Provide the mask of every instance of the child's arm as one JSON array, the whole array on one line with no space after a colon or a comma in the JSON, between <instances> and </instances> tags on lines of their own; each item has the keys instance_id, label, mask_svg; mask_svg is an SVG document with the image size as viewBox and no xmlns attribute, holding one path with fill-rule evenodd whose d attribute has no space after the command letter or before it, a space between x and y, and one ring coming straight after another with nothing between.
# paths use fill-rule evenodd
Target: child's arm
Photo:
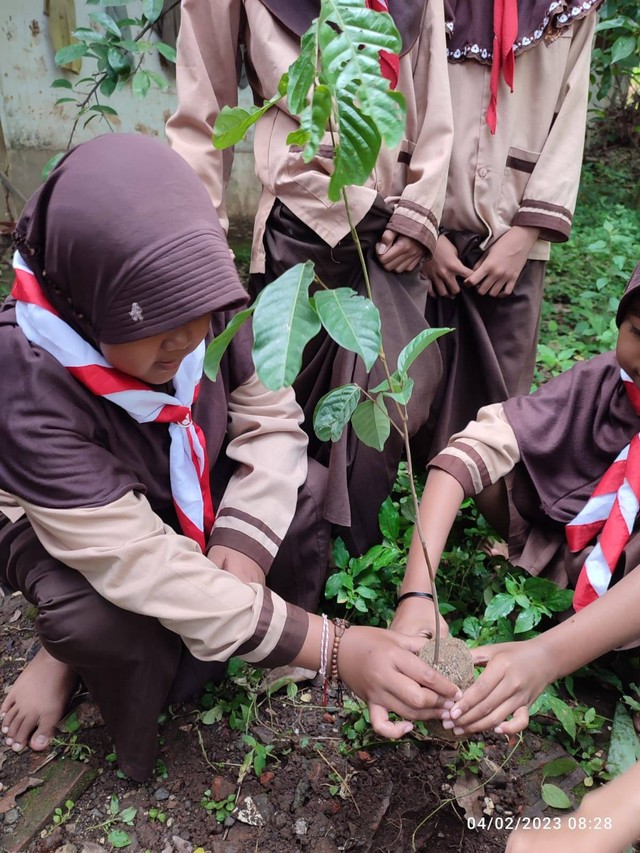
<instances>
[{"instance_id":1,"label":"child's arm","mask_svg":"<svg viewBox=\"0 0 640 853\"><path fill-rule=\"evenodd\" d=\"M518 278L539 235L539 229L535 228L513 225L507 232L494 242L475 265L472 273L465 278L464 286L477 288L478 295L505 298L513 292Z\"/></svg>"},{"instance_id":2,"label":"child's arm","mask_svg":"<svg viewBox=\"0 0 640 853\"><path fill-rule=\"evenodd\" d=\"M409 110L403 154L409 160L399 170L394 195L388 200L396 206L378 247L385 246L385 251L378 250L380 263L388 270L402 271L414 268L425 257L431 257L438 237L438 225L444 205L447 176L453 140L453 122L446 55L445 21L442 0L430 0L426 4L421 31L415 46L401 61L401 75L398 88L403 91L403 75L411 74L413 79L405 84L411 105Z\"/></svg>"},{"instance_id":3,"label":"child's arm","mask_svg":"<svg viewBox=\"0 0 640 853\"><path fill-rule=\"evenodd\" d=\"M176 80L178 95L178 108L166 124L166 134L171 147L184 158L197 173L206 186L223 228L229 230L224 195L233 160L233 149L215 150L211 141L213 124L222 106L237 106L239 35L243 3L239 0L183 0L181 7L181 21L177 47Z\"/></svg>"},{"instance_id":4,"label":"child's arm","mask_svg":"<svg viewBox=\"0 0 640 853\"><path fill-rule=\"evenodd\" d=\"M458 276L464 278L472 274L472 270L462 263L455 247L445 235L441 234L438 239L432 258L424 263L423 272L432 286L435 295L441 297L453 297L461 291L457 280Z\"/></svg>"},{"instance_id":5,"label":"child's arm","mask_svg":"<svg viewBox=\"0 0 640 853\"><path fill-rule=\"evenodd\" d=\"M465 497L479 494L505 476L519 460L519 451L514 432L504 415L502 404L493 404L480 410L475 421L470 422L463 431L453 436L448 445L432 462L420 506L419 516L432 569L436 572L450 531L461 503ZM426 599L410 597L400 602L391 627L405 634L424 634L425 628L433 631L436 616L433 604ZM399 595L412 591L431 592L431 585L426 560L416 531L414 531L405 574ZM447 630L443 619L440 626Z\"/></svg>"},{"instance_id":6,"label":"child's arm","mask_svg":"<svg viewBox=\"0 0 640 853\"><path fill-rule=\"evenodd\" d=\"M446 725L458 734L475 732L492 728L500 732L511 733L521 730L528 724L528 707L549 683L572 672L603 654L640 638L640 572L637 568L619 581L600 598L567 620L531 640L475 649L476 662L487 662L486 669L450 712L451 722ZM506 721L512 713L514 719Z\"/></svg>"},{"instance_id":7,"label":"child's arm","mask_svg":"<svg viewBox=\"0 0 640 853\"><path fill-rule=\"evenodd\" d=\"M307 475L307 436L300 427L303 415L291 388L274 391L267 390L255 373L229 395L229 412L227 456L237 464L216 511L216 520L208 545L208 554L215 563L226 560L228 570L247 582L255 581L263 583L296 511L299 490ZM256 574L256 565L263 576Z\"/></svg>"},{"instance_id":8,"label":"child's arm","mask_svg":"<svg viewBox=\"0 0 640 853\"><path fill-rule=\"evenodd\" d=\"M550 853L570 849L576 853L621 853L640 838L640 762L623 774L599 789L587 794L576 812L560 819L561 826L535 830L518 829L510 835L505 853Z\"/></svg>"}]
</instances>

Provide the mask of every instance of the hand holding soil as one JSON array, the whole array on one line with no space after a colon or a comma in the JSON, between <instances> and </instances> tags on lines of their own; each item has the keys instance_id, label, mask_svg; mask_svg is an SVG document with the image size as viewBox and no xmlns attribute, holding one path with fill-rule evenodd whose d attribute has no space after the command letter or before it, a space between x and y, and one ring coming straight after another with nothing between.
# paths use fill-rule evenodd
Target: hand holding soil
<instances>
[{"instance_id":1,"label":"hand holding soil","mask_svg":"<svg viewBox=\"0 0 640 853\"><path fill-rule=\"evenodd\" d=\"M381 736L394 739L407 734L412 728L411 720L441 719L443 712L463 695L453 682L419 659L415 654L423 643L423 638L412 638L382 629L353 626L342 638L339 660L339 672L343 681L369 705L372 728ZM407 719L396 722L389 721L389 711Z\"/></svg>"}]
</instances>

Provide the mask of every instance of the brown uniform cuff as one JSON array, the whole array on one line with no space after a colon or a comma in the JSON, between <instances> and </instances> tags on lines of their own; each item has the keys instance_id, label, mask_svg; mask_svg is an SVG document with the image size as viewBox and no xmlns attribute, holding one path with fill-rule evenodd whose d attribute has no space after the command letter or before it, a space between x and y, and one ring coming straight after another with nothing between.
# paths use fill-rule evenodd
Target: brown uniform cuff
<instances>
[{"instance_id":1,"label":"brown uniform cuff","mask_svg":"<svg viewBox=\"0 0 640 853\"><path fill-rule=\"evenodd\" d=\"M573 215L567 208L546 202L524 199L512 223L515 226L540 228L539 239L558 243L568 241L571 230Z\"/></svg>"},{"instance_id":2,"label":"brown uniform cuff","mask_svg":"<svg viewBox=\"0 0 640 853\"><path fill-rule=\"evenodd\" d=\"M409 200L400 199L390 219L387 227L391 230L420 242L427 249L426 260L431 259L438 236L438 222L435 216L429 209Z\"/></svg>"}]
</instances>

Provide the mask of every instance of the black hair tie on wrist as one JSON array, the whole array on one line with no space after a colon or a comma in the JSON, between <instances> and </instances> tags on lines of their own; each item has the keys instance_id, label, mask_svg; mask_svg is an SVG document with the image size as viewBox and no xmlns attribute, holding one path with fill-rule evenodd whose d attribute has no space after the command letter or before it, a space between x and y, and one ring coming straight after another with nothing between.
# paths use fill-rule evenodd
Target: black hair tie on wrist
<instances>
[{"instance_id":1,"label":"black hair tie on wrist","mask_svg":"<svg viewBox=\"0 0 640 853\"><path fill-rule=\"evenodd\" d=\"M404 600L412 597L425 598L433 602L434 598L432 594L428 592L412 591L404 594L398 597L397 601L397 605L401 603Z\"/></svg>"}]
</instances>

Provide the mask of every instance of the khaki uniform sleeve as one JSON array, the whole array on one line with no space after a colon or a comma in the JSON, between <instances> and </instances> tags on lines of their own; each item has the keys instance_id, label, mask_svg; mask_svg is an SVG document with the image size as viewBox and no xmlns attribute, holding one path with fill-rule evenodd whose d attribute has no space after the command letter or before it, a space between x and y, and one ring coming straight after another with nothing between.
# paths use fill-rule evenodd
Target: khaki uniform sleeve
<instances>
[{"instance_id":1,"label":"khaki uniform sleeve","mask_svg":"<svg viewBox=\"0 0 640 853\"><path fill-rule=\"evenodd\" d=\"M555 242L564 242L569 238L579 185L587 117L589 90L591 49L597 18L595 13L573 23L573 35L566 68L566 73L551 129L527 185L526 194L512 223L513 225L540 228L540 239ZM536 50L545 50L545 45L539 45Z\"/></svg>"},{"instance_id":2,"label":"khaki uniform sleeve","mask_svg":"<svg viewBox=\"0 0 640 853\"><path fill-rule=\"evenodd\" d=\"M507 420L501 402L481 408L476 420L470 422L461 432L452 436L447 447L430 462L429 466L446 471L461 483L466 497L476 495L508 474L520 460L520 454L515 433Z\"/></svg>"},{"instance_id":3,"label":"khaki uniform sleeve","mask_svg":"<svg viewBox=\"0 0 640 853\"><path fill-rule=\"evenodd\" d=\"M307 437L300 426L304 417L291 388L269 392L255 374L230 395L228 434L231 438L226 454L238 464L216 512L216 522L208 545L222 545L241 552L255 560L267 574L295 512L298 492L307 475Z\"/></svg>"},{"instance_id":4,"label":"khaki uniform sleeve","mask_svg":"<svg viewBox=\"0 0 640 853\"><path fill-rule=\"evenodd\" d=\"M176 81L178 96L178 109L166 124L166 133L171 147L189 163L205 184L223 227L227 232L229 224L224 197L233 161L233 148L220 151L214 149L211 140L213 124L223 106L237 106L239 55L239 39L242 9L242 0L183 0L179 35L177 45Z\"/></svg>"},{"instance_id":5,"label":"khaki uniform sleeve","mask_svg":"<svg viewBox=\"0 0 640 853\"><path fill-rule=\"evenodd\" d=\"M415 127L410 120L407 127L406 149L399 156L408 160L405 175L405 184L388 227L423 244L431 257L438 235L438 227L444 205L449 164L453 142L453 121L446 53L444 14L442 0L427 0L422 31L413 61L413 86L415 93Z\"/></svg>"},{"instance_id":6,"label":"khaki uniform sleeve","mask_svg":"<svg viewBox=\"0 0 640 853\"><path fill-rule=\"evenodd\" d=\"M54 558L83 574L98 593L117 607L158 619L166 628L180 635L192 653L202 660L225 660L234 655L263 666L273 666L289 662L297 655L307 635L308 617L304 611L287 603L259 584L245 584L229 573L218 568L201 552L195 542L174 532L154 513L145 497L130 492L107 506L67 510L44 508L18 499L44 548Z\"/></svg>"}]
</instances>

